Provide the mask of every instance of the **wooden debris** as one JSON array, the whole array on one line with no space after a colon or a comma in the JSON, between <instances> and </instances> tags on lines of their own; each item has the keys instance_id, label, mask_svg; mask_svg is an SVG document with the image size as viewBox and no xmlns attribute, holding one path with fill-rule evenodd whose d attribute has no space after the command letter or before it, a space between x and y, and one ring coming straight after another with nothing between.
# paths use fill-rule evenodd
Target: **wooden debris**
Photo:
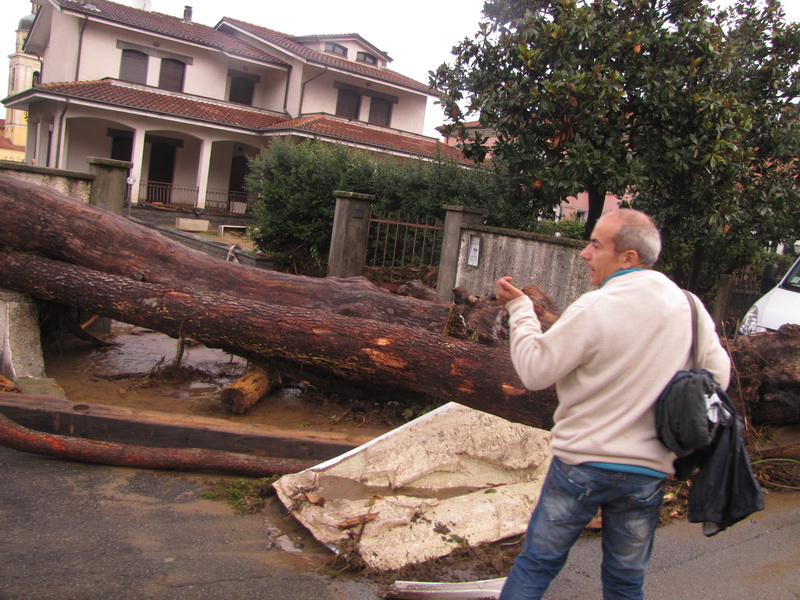
<instances>
[{"instance_id":1,"label":"wooden debris","mask_svg":"<svg viewBox=\"0 0 800 600\"><path fill-rule=\"evenodd\" d=\"M273 389L280 385L280 377L276 375L270 375L266 367L251 365L242 376L221 391L220 400L223 409L233 414L244 414L269 393Z\"/></svg>"},{"instance_id":2,"label":"wooden debris","mask_svg":"<svg viewBox=\"0 0 800 600\"><path fill-rule=\"evenodd\" d=\"M369 513L350 518L337 524L337 527L342 530L354 528L365 524L374 520L378 517L379 513L375 512L376 513Z\"/></svg>"}]
</instances>

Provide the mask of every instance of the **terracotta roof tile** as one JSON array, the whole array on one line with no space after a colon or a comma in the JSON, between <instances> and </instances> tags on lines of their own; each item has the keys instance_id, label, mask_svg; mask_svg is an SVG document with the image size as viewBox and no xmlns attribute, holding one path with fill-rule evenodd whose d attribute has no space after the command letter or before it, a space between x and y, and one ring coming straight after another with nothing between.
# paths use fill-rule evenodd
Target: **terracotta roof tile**
<instances>
[{"instance_id":1,"label":"terracotta roof tile","mask_svg":"<svg viewBox=\"0 0 800 600\"><path fill-rule=\"evenodd\" d=\"M166 91L109 79L96 81L43 84L22 93L18 96L31 96L52 94L94 101L99 103L138 109L163 115L169 115L254 130L258 130L278 122L285 120L285 116L278 115L270 111Z\"/></svg>"},{"instance_id":2,"label":"terracotta roof tile","mask_svg":"<svg viewBox=\"0 0 800 600\"><path fill-rule=\"evenodd\" d=\"M0 150L13 150L22 152L26 151L24 146L19 146L15 145L7 138L0 136Z\"/></svg>"},{"instance_id":3,"label":"terracotta roof tile","mask_svg":"<svg viewBox=\"0 0 800 600\"><path fill-rule=\"evenodd\" d=\"M310 48L298 42L303 36L295 37L273 30L236 19L224 17L214 28L194 22L186 23L182 18L138 9L106 0L95 0L85 4L80 0L54 0L63 8L98 18L120 23L209 46L239 55L286 66L286 62L232 35L220 30L220 26L226 23L262 38L281 47L285 50L308 60L342 69L425 93L431 93L429 86L389 69L383 69L352 61L345 60Z\"/></svg>"},{"instance_id":4,"label":"terracotta roof tile","mask_svg":"<svg viewBox=\"0 0 800 600\"><path fill-rule=\"evenodd\" d=\"M290 119L270 111L192 96L109 79L97 81L43 84L11 97L15 100L52 96L75 98L99 104L135 109L160 115L169 115L207 123L240 128L257 135L279 135L295 133L373 148L379 151L432 158L438 155L469 164L458 149L442 143L437 139L369 125L326 114L319 114Z\"/></svg>"},{"instance_id":5,"label":"terracotta roof tile","mask_svg":"<svg viewBox=\"0 0 800 600\"><path fill-rule=\"evenodd\" d=\"M105 0L92 0L91 5L84 5L80 0L55 0L61 7L97 18L120 23L217 48L231 53L285 66L285 62L236 37L208 26L197 23L185 23L182 18L138 9Z\"/></svg>"},{"instance_id":6,"label":"terracotta roof tile","mask_svg":"<svg viewBox=\"0 0 800 600\"><path fill-rule=\"evenodd\" d=\"M389 69L378 68L362 63L346 60L333 55L317 51L297 41L309 36L298 36L294 37L268 28L252 24L240 20L224 17L220 24L229 24L240 28L279 46L292 53L311 61L358 73L376 79L386 81L425 93L432 93L429 86Z\"/></svg>"},{"instance_id":7,"label":"terracotta roof tile","mask_svg":"<svg viewBox=\"0 0 800 600\"><path fill-rule=\"evenodd\" d=\"M437 139L369 125L325 114L318 114L301 117L272 125L266 129L272 132L294 131L335 140L368 146L381 150L431 158L440 155L467 164L471 164L457 148L444 144Z\"/></svg>"}]
</instances>

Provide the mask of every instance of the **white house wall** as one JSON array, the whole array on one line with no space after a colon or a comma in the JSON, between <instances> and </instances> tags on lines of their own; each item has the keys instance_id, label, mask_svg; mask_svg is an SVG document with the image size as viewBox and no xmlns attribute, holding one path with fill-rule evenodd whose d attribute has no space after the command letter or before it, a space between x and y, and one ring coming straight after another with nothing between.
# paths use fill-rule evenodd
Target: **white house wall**
<instances>
[{"instance_id":1,"label":"white house wall","mask_svg":"<svg viewBox=\"0 0 800 600\"><path fill-rule=\"evenodd\" d=\"M78 55L78 45L80 21L76 18L57 11L52 11L52 24L50 31L49 41L43 53L43 65L41 75L41 82L45 83L75 80L75 67Z\"/></svg>"},{"instance_id":2,"label":"white house wall","mask_svg":"<svg viewBox=\"0 0 800 600\"><path fill-rule=\"evenodd\" d=\"M336 82L371 92L395 97L399 100L393 104L390 128L416 133L422 133L424 125L424 117L427 104L427 97L398 88L354 77L344 73L333 71L327 71L308 81L304 91L302 112L306 114L320 113L335 114L337 101ZM364 95L361 102L359 121L368 122L371 97Z\"/></svg>"}]
</instances>

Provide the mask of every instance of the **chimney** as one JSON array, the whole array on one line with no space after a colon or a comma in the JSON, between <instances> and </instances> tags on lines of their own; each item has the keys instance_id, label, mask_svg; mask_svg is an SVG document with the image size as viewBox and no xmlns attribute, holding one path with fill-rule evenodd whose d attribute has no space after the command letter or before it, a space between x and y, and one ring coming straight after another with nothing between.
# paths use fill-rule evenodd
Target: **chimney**
<instances>
[{"instance_id":1,"label":"chimney","mask_svg":"<svg viewBox=\"0 0 800 600\"><path fill-rule=\"evenodd\" d=\"M187 5L184 9L184 13L183 20L184 23L191 24L192 22L192 7Z\"/></svg>"}]
</instances>

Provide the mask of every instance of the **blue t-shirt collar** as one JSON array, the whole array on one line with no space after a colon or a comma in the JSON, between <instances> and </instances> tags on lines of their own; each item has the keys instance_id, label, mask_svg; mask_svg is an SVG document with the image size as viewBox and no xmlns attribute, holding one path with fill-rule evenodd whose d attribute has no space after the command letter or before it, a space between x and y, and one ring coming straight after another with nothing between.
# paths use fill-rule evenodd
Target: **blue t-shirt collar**
<instances>
[{"instance_id":1,"label":"blue t-shirt collar","mask_svg":"<svg viewBox=\"0 0 800 600\"><path fill-rule=\"evenodd\" d=\"M611 279L617 276L623 275L629 273L637 271L642 271L645 269L637 267L633 267L635 268L631 268L619 270L612 274L604 280L600 287L604 285Z\"/></svg>"}]
</instances>

